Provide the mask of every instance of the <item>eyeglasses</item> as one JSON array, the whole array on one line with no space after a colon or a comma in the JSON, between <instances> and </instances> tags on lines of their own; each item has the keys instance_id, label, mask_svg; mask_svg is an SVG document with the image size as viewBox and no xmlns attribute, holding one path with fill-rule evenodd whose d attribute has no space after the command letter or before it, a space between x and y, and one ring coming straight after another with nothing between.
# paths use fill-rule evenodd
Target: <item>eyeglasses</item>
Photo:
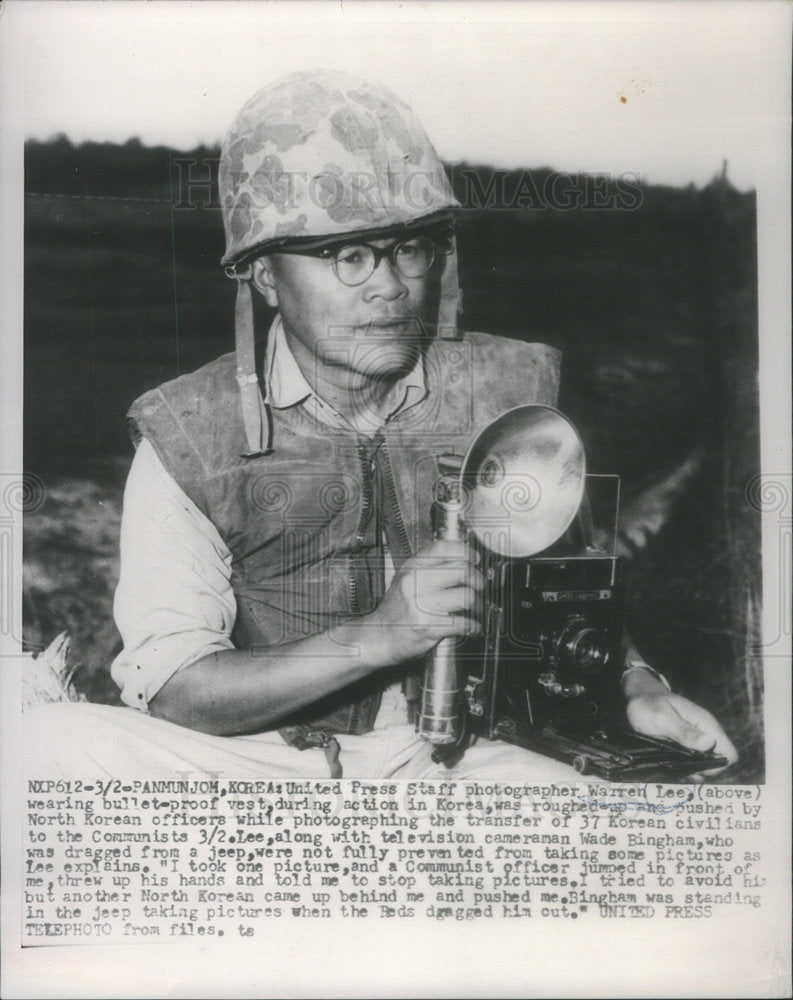
<instances>
[{"instance_id":1,"label":"eyeglasses","mask_svg":"<svg viewBox=\"0 0 793 1000\"><path fill-rule=\"evenodd\" d=\"M375 271L382 259L386 258L394 269L404 278L420 278L427 274L432 266L437 252L447 254L451 252L451 245L438 244L427 236L419 235L395 243L383 249L368 243L347 243L310 249L288 247L277 251L281 253L315 257L330 260L336 277L344 284L352 287L363 284Z\"/></svg>"}]
</instances>

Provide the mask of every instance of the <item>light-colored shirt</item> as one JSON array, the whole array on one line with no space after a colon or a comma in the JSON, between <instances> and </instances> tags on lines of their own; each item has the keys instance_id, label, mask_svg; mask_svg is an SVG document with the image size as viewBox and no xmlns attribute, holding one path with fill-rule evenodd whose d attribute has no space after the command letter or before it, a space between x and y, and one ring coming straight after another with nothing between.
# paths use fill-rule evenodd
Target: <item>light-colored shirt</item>
<instances>
[{"instance_id":1,"label":"light-colored shirt","mask_svg":"<svg viewBox=\"0 0 793 1000\"><path fill-rule=\"evenodd\" d=\"M135 454L125 488L120 545L122 566L114 603L114 615L124 647L110 668L125 703L142 711L173 674L211 653L234 648L231 638L237 607L230 581L232 556L216 528L177 484L161 462L150 442L143 438ZM316 395L291 353L279 316L270 328L263 369L270 403L276 410L300 405L321 422L333 426L351 426L345 417ZM380 407L356 414L355 429L370 434L400 412L425 398L427 392L422 361L392 388ZM407 722L407 706L398 682L385 691L375 727ZM393 575L393 565L386 552L386 586Z\"/></svg>"}]
</instances>

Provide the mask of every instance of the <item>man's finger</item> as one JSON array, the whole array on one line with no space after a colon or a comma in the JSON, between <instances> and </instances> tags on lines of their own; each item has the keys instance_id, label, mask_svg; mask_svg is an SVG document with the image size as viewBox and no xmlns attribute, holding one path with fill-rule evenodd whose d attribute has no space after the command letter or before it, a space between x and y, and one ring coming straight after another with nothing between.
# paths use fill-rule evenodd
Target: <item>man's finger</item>
<instances>
[{"instance_id":1,"label":"man's finger","mask_svg":"<svg viewBox=\"0 0 793 1000\"><path fill-rule=\"evenodd\" d=\"M739 755L736 749L730 740L722 730L716 737L713 752L717 755L726 758L727 764L722 767L702 772L705 777L709 777L720 773L727 767L735 763L738 759Z\"/></svg>"},{"instance_id":2,"label":"man's finger","mask_svg":"<svg viewBox=\"0 0 793 1000\"><path fill-rule=\"evenodd\" d=\"M414 578L416 589L420 588L426 591L439 591L463 585L480 592L486 587L486 581L482 573L468 564L450 563L445 563L440 565L435 564L429 567L423 567L415 571Z\"/></svg>"},{"instance_id":3,"label":"man's finger","mask_svg":"<svg viewBox=\"0 0 793 1000\"><path fill-rule=\"evenodd\" d=\"M469 611L477 607L477 595L475 591L463 585L449 588L440 592L433 597L433 609L439 612L450 614L462 611Z\"/></svg>"},{"instance_id":4,"label":"man's finger","mask_svg":"<svg viewBox=\"0 0 793 1000\"><path fill-rule=\"evenodd\" d=\"M481 628L480 624L476 618L459 613L444 615L442 624L430 627L439 640L443 638L457 638L477 634Z\"/></svg>"},{"instance_id":5,"label":"man's finger","mask_svg":"<svg viewBox=\"0 0 793 1000\"><path fill-rule=\"evenodd\" d=\"M690 703L684 703L684 709L693 711L695 715L684 715L679 711L678 706L674 706L676 713L694 730L705 735L699 742L684 744L698 750L710 750L715 754L726 758L729 764L735 763L739 756L735 747L718 722L708 711ZM707 774L718 773L722 768L709 772L702 772Z\"/></svg>"}]
</instances>

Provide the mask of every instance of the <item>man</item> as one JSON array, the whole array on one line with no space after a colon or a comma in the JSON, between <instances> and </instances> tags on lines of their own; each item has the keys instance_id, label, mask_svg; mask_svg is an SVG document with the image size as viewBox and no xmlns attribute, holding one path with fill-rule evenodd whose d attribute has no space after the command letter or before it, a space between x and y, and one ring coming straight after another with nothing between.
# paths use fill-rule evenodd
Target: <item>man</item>
<instances>
[{"instance_id":1,"label":"man","mask_svg":"<svg viewBox=\"0 0 793 1000\"><path fill-rule=\"evenodd\" d=\"M477 603L485 580L463 543L432 540L428 514L439 454L464 451L474 435L507 408L525 403L555 403L559 355L548 347L476 334L457 339L458 293L453 218L458 207L436 152L408 107L386 89L341 72L293 75L255 95L242 109L224 143L219 178L226 237L225 267L237 282L236 351L137 400L129 415L138 448L126 489L116 618L125 645L112 670L133 713L93 706L89 758L114 773L192 770L222 775L420 777L447 776L414 733L415 677L425 655L441 640L478 630ZM733 747L711 714L670 692L663 680L630 650L624 684L630 720L641 731L736 758ZM505 743L480 741L468 749L453 773L462 776L572 778L573 770ZM254 338L256 300L278 311L262 345Z\"/></svg>"}]
</instances>

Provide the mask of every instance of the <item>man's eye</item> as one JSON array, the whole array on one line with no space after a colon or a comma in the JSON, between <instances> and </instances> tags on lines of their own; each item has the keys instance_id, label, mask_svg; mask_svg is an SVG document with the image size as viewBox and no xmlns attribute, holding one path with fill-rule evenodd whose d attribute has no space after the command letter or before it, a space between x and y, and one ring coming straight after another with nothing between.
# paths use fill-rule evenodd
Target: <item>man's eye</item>
<instances>
[{"instance_id":1,"label":"man's eye","mask_svg":"<svg viewBox=\"0 0 793 1000\"><path fill-rule=\"evenodd\" d=\"M408 259L414 258L423 251L423 246L418 240L401 243L397 250L398 255L403 258Z\"/></svg>"},{"instance_id":2,"label":"man's eye","mask_svg":"<svg viewBox=\"0 0 793 1000\"><path fill-rule=\"evenodd\" d=\"M362 248L358 247L346 247L336 253L336 260L338 264L354 266L361 264L364 258L364 254Z\"/></svg>"}]
</instances>

